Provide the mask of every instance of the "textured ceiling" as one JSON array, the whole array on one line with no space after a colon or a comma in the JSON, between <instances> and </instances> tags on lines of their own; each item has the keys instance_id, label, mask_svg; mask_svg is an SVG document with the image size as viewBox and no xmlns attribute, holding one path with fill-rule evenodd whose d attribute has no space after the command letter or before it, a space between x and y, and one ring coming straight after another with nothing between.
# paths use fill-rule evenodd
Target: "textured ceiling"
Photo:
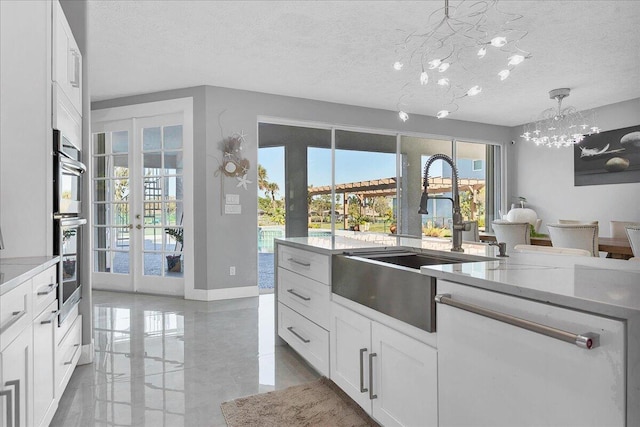
<instances>
[{"instance_id":1,"label":"textured ceiling","mask_svg":"<svg viewBox=\"0 0 640 427\"><path fill-rule=\"evenodd\" d=\"M88 14L91 101L199 85L212 85L391 110L396 111L408 75L392 70L396 47L410 31L421 31L429 14L444 5L442 1L89 1ZM519 46L533 55L506 80L485 84L480 95L460 101L460 109L450 118L510 126L532 121L542 110L556 106L548 97L548 90L561 87L571 88L571 95L564 103L582 110L640 97L640 1L504 1L499 2L501 10L523 14L516 27L530 31ZM440 109L432 98L415 94L403 108L407 113L434 115Z\"/></svg>"}]
</instances>

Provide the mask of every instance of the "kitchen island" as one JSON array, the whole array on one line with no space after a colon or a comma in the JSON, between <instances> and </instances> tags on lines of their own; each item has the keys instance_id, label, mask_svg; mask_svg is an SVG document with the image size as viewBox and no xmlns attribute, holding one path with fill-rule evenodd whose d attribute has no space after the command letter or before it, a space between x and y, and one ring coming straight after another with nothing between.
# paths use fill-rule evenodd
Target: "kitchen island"
<instances>
[{"instance_id":1,"label":"kitchen island","mask_svg":"<svg viewBox=\"0 0 640 427\"><path fill-rule=\"evenodd\" d=\"M496 258L496 248L474 243L465 244L463 257L478 256L493 258L489 261L467 262L421 267L422 274L436 280L437 293L453 294L452 298L571 333L594 333L593 349L587 349L442 304L437 305L436 333L429 333L331 293L331 259L344 251L391 250L401 247L428 253L448 250L452 243L439 240L381 236L365 241L347 236L277 239L277 272L278 313L286 312L285 321L294 316L299 323L286 327L278 326L279 335L324 375L328 375L376 419L384 425L410 425L418 420L421 425L459 425L465 423L495 425L640 425L640 262L605 259L513 253L507 258ZM313 254L324 258L322 288L313 277L304 277L307 289L323 289L326 307L305 318L308 294L295 288L312 263L304 255ZM315 348L311 358L305 351L305 340L318 341L306 335L306 323L317 328L315 332L323 344ZM393 396L400 394L392 378L403 375L405 394L394 403ZM399 356L395 359L381 357L384 349ZM282 262L297 263L290 271ZM279 297L285 294L293 297L293 303ZM295 251L282 259L283 250ZM322 370L315 362L322 360ZM409 366L407 373L399 366ZM431 396L423 400L414 396ZM421 404L411 406L412 399ZM279 313L276 322L284 320ZM412 364L419 360L429 363Z\"/></svg>"}]
</instances>

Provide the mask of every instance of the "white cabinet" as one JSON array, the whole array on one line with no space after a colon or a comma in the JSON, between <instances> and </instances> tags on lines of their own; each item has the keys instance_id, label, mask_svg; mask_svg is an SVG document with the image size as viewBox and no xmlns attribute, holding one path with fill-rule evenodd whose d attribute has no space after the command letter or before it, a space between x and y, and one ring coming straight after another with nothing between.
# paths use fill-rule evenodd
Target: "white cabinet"
<instances>
[{"instance_id":1,"label":"white cabinet","mask_svg":"<svg viewBox=\"0 0 640 427\"><path fill-rule=\"evenodd\" d=\"M324 375L329 376L329 320L330 298L329 273L329 256L284 245L277 244L277 293L276 318L278 335L293 348L319 372Z\"/></svg>"},{"instance_id":2,"label":"white cabinet","mask_svg":"<svg viewBox=\"0 0 640 427\"><path fill-rule=\"evenodd\" d=\"M32 425L30 410L33 396L31 379L32 375L32 295L32 280L27 280L4 294L0 295L0 427L12 427Z\"/></svg>"},{"instance_id":3,"label":"white cabinet","mask_svg":"<svg viewBox=\"0 0 640 427\"><path fill-rule=\"evenodd\" d=\"M52 56L53 60L52 69L52 79L56 83L62 94L67 97L80 116L82 112L82 57L64 13L61 6L56 0L53 7L53 49Z\"/></svg>"},{"instance_id":4,"label":"white cabinet","mask_svg":"<svg viewBox=\"0 0 640 427\"><path fill-rule=\"evenodd\" d=\"M607 318L439 280L437 294L451 294L451 300L481 307L495 313L506 314L568 332L582 334L591 332L599 335L599 345L590 350L478 314L444 304L437 305L438 349L439 414L441 426L481 425L486 426L625 426L625 326L623 322Z\"/></svg>"},{"instance_id":5,"label":"white cabinet","mask_svg":"<svg viewBox=\"0 0 640 427\"><path fill-rule=\"evenodd\" d=\"M55 360L55 368L54 370L55 376L56 398L60 399L79 360L81 353L82 325L82 315L78 315L73 321L71 326L61 340L56 349ZM64 321L69 321L70 316Z\"/></svg>"},{"instance_id":6,"label":"white cabinet","mask_svg":"<svg viewBox=\"0 0 640 427\"><path fill-rule=\"evenodd\" d=\"M438 422L437 383L437 354L435 349L425 344L380 323L369 319L338 304L332 302L331 329L331 379L359 404L363 409L384 426L436 426Z\"/></svg>"},{"instance_id":7,"label":"white cabinet","mask_svg":"<svg viewBox=\"0 0 640 427\"><path fill-rule=\"evenodd\" d=\"M33 426L48 426L56 410L54 374L54 355L56 346L55 337L58 322L57 315L58 302L57 297L57 270L55 265L35 276L32 280L33 316L33 388L34 392L33 421Z\"/></svg>"},{"instance_id":8,"label":"white cabinet","mask_svg":"<svg viewBox=\"0 0 640 427\"><path fill-rule=\"evenodd\" d=\"M31 375L32 350L31 335L31 325L29 325L16 339L3 349L0 355L0 427L9 427L28 426L32 425L31 415L27 411L31 406L29 402L32 393L30 381Z\"/></svg>"}]
</instances>

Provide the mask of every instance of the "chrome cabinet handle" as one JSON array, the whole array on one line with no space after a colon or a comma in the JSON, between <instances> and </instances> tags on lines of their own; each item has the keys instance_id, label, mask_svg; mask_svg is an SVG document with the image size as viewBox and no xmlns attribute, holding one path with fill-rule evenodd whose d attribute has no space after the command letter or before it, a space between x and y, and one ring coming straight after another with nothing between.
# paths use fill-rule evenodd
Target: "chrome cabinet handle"
<instances>
[{"instance_id":1,"label":"chrome cabinet handle","mask_svg":"<svg viewBox=\"0 0 640 427\"><path fill-rule=\"evenodd\" d=\"M4 325L0 326L0 334L1 334L7 330L13 325L17 322L26 314L26 310L21 310L23 311L13 311L12 316Z\"/></svg>"},{"instance_id":2,"label":"chrome cabinet handle","mask_svg":"<svg viewBox=\"0 0 640 427\"><path fill-rule=\"evenodd\" d=\"M38 296L42 296L50 294L51 292L57 288L57 283L54 283L47 285L47 290L45 291L38 291L37 294Z\"/></svg>"},{"instance_id":3,"label":"chrome cabinet handle","mask_svg":"<svg viewBox=\"0 0 640 427\"><path fill-rule=\"evenodd\" d=\"M373 358L377 356L377 353L371 353L369 356L369 398L372 400L377 398L378 396L377 395L373 393Z\"/></svg>"},{"instance_id":4,"label":"chrome cabinet handle","mask_svg":"<svg viewBox=\"0 0 640 427\"><path fill-rule=\"evenodd\" d=\"M80 347L80 344L74 344L74 348L75 346L76 348L73 354L71 359L67 362L64 362L64 365L71 365L73 363L73 359L74 359L76 354Z\"/></svg>"},{"instance_id":5,"label":"chrome cabinet handle","mask_svg":"<svg viewBox=\"0 0 640 427\"><path fill-rule=\"evenodd\" d=\"M292 294L297 297L305 301L310 301L311 299L310 297L306 297L297 293L296 293L294 289L288 289L287 292Z\"/></svg>"},{"instance_id":6,"label":"chrome cabinet handle","mask_svg":"<svg viewBox=\"0 0 640 427\"><path fill-rule=\"evenodd\" d=\"M360 361L359 359L360 365L360 392L363 393L368 391L368 389L364 387L364 364L363 357L364 353L368 351L367 348L363 348L361 349L360 350Z\"/></svg>"},{"instance_id":7,"label":"chrome cabinet handle","mask_svg":"<svg viewBox=\"0 0 640 427\"><path fill-rule=\"evenodd\" d=\"M12 390L2 390L4 391L0 391L0 397L2 396L6 396L7 400L6 399L7 404L6 409L6 423L7 427L13 427L13 405Z\"/></svg>"},{"instance_id":8,"label":"chrome cabinet handle","mask_svg":"<svg viewBox=\"0 0 640 427\"><path fill-rule=\"evenodd\" d=\"M15 422L15 427L20 427L20 380L13 380L5 382L5 386L15 386L15 391L14 408L15 416L14 420ZM9 408L11 405L8 399L8 405L7 412L9 412ZM9 420L9 415L7 417Z\"/></svg>"},{"instance_id":9,"label":"chrome cabinet handle","mask_svg":"<svg viewBox=\"0 0 640 427\"><path fill-rule=\"evenodd\" d=\"M440 304L448 305L454 307L473 313L537 333L576 345L577 346L589 350L599 346L599 335L591 332L580 334L576 334L513 316L503 313L491 310L475 305L454 300L450 294L440 294L435 296L435 301Z\"/></svg>"},{"instance_id":10,"label":"chrome cabinet handle","mask_svg":"<svg viewBox=\"0 0 640 427\"><path fill-rule=\"evenodd\" d=\"M59 312L58 310L54 310L53 312L52 310L50 317L40 322L40 324L51 324L53 321L57 316Z\"/></svg>"},{"instance_id":11,"label":"chrome cabinet handle","mask_svg":"<svg viewBox=\"0 0 640 427\"><path fill-rule=\"evenodd\" d=\"M74 64L73 65L73 77L70 81L71 86L77 88L80 86L79 75L80 77L80 53L75 49L70 49L70 52L73 57Z\"/></svg>"},{"instance_id":12,"label":"chrome cabinet handle","mask_svg":"<svg viewBox=\"0 0 640 427\"><path fill-rule=\"evenodd\" d=\"M296 332L294 330L292 326L287 328L290 332L298 338L305 343L309 343L310 341L310 340L305 338Z\"/></svg>"},{"instance_id":13,"label":"chrome cabinet handle","mask_svg":"<svg viewBox=\"0 0 640 427\"><path fill-rule=\"evenodd\" d=\"M310 267L311 265L310 263L306 263L302 261L297 260L293 258L288 258L288 261L305 267Z\"/></svg>"}]
</instances>

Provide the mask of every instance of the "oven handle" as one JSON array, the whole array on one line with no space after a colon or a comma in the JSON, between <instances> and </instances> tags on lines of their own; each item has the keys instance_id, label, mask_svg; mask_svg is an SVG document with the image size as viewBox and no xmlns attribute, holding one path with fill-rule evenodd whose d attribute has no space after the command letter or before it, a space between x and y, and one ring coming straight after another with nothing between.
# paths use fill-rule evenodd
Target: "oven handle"
<instances>
[{"instance_id":1,"label":"oven handle","mask_svg":"<svg viewBox=\"0 0 640 427\"><path fill-rule=\"evenodd\" d=\"M76 160L68 158L64 156L59 156L60 163L63 170L71 174L79 176L87 171L86 166L82 163Z\"/></svg>"},{"instance_id":2,"label":"oven handle","mask_svg":"<svg viewBox=\"0 0 640 427\"><path fill-rule=\"evenodd\" d=\"M60 221L60 226L64 227L75 226L85 225L87 222L87 220L83 218L66 218L68 219L61 218Z\"/></svg>"}]
</instances>

